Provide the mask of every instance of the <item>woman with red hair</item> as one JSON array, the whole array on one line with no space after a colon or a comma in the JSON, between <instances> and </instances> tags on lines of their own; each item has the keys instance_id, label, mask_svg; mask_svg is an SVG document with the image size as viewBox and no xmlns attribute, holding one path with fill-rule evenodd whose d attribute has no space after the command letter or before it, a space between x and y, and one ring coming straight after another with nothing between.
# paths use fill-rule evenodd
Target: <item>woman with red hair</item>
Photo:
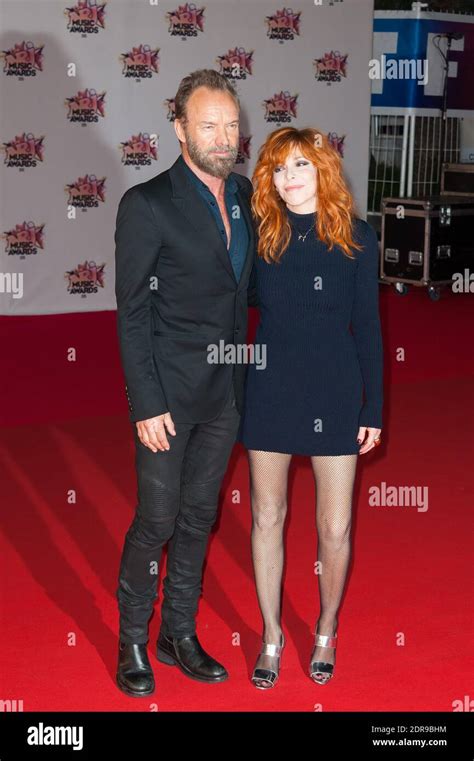
<instances>
[{"instance_id":1,"label":"woman with red hair","mask_svg":"<svg viewBox=\"0 0 474 761\"><path fill-rule=\"evenodd\" d=\"M281 655L285 640L280 621L282 571L284 558L283 531L286 514L288 473L292 454L309 455L316 485L320 609L309 666L310 678L324 685L334 674L338 613L350 557L352 494L358 456L380 444L383 397L382 369L383 351L378 306L378 243L374 229L356 215L353 199L343 178L341 157L317 129L284 127L271 133L261 148L253 177L252 211L259 236L253 281L261 315L254 344L266 347L266 365L249 364L246 382L246 399L238 437L248 451L252 510L252 554L258 600L264 624L262 645L251 680L260 689L272 688L278 679Z\"/></svg>"}]
</instances>

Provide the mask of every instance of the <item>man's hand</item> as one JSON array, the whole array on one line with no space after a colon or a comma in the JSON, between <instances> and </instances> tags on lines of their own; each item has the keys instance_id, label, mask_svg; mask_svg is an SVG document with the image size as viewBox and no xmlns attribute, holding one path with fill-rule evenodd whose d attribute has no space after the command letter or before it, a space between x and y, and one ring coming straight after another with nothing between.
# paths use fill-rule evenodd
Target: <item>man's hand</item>
<instances>
[{"instance_id":1,"label":"man's hand","mask_svg":"<svg viewBox=\"0 0 474 761\"><path fill-rule=\"evenodd\" d=\"M369 427L359 427L359 430L357 438L358 443L364 442L363 443L359 450L359 455L367 452L371 449L375 447L374 440L378 438L381 432L381 429ZM367 433L367 439L364 443L365 438Z\"/></svg>"},{"instance_id":2,"label":"man's hand","mask_svg":"<svg viewBox=\"0 0 474 761\"><path fill-rule=\"evenodd\" d=\"M160 451L169 450L170 448L166 434L166 430L174 436L177 434L169 411L161 415L141 421L136 422L138 436L141 442L154 452Z\"/></svg>"}]
</instances>

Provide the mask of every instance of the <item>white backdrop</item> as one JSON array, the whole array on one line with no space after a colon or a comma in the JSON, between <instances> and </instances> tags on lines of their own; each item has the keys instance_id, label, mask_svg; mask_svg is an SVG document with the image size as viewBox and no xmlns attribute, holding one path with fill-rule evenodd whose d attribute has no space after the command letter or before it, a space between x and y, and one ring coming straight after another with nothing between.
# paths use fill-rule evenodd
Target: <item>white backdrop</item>
<instances>
[{"instance_id":1,"label":"white backdrop","mask_svg":"<svg viewBox=\"0 0 474 761\"><path fill-rule=\"evenodd\" d=\"M265 0L207 0L190 4L147 0L63 0L2 0L1 136L3 159L1 170L1 219L0 314L41 314L114 309L114 229L117 204L124 190L167 169L180 153L172 123L173 99L182 77L197 68L213 68L230 73L241 100L241 154L234 170L251 177L258 150L268 133L283 125L314 126L331 135L344 156L346 173L363 218L366 212L371 84L367 66L372 54L373 0L300 0L282 13L283 5Z\"/></svg>"}]
</instances>

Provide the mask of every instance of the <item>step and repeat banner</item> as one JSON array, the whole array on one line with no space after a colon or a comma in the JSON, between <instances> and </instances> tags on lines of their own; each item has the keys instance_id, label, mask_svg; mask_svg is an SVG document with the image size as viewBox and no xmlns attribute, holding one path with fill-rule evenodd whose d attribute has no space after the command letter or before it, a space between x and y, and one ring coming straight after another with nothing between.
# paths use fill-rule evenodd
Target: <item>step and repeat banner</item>
<instances>
[{"instance_id":1,"label":"step and repeat banner","mask_svg":"<svg viewBox=\"0 0 474 761\"><path fill-rule=\"evenodd\" d=\"M1 0L1 88L0 145L2 149L0 219L1 223L0 314L44 314L115 309L114 280L114 230L118 202L126 189L169 168L181 152L173 127L174 97L181 79L195 69L214 68L233 81L241 102L240 152L234 170L251 178L259 147L270 132L284 125L315 126L327 134L344 159L345 170L363 218L366 212L371 84L368 72L372 52L373 0L300 0L290 8L265 0L214 0L181 4L159 0L10 0Z\"/></svg>"}]
</instances>

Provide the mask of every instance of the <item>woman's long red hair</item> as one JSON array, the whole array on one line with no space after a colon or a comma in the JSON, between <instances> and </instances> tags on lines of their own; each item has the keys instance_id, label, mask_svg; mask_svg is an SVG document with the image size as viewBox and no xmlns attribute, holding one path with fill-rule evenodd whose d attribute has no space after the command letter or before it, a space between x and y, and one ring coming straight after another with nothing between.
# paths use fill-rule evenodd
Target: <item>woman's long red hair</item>
<instances>
[{"instance_id":1,"label":"woman's long red hair","mask_svg":"<svg viewBox=\"0 0 474 761\"><path fill-rule=\"evenodd\" d=\"M354 258L350 248L362 249L353 238L353 221L356 214L353 197L350 192L343 177L341 158L329 141L319 130L312 128L297 129L293 127L283 127L272 132L260 149L252 180L254 188L251 203L252 213L257 224L258 236L257 252L266 262L279 261L288 246L291 236L291 229L286 211L286 205L279 195L274 185L273 174L275 167L285 162L289 154L295 149L313 163L317 171L317 212L315 216L318 237L327 244L330 251L336 243L350 258Z\"/></svg>"}]
</instances>

